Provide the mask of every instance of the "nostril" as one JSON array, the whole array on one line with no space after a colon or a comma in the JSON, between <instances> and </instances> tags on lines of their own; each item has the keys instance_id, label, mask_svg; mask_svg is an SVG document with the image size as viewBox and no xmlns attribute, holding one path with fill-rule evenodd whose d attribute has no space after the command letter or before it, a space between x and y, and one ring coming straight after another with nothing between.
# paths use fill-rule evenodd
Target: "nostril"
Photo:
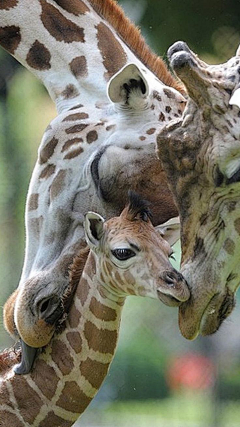
<instances>
[{"instance_id":1,"label":"nostril","mask_svg":"<svg viewBox=\"0 0 240 427\"><path fill-rule=\"evenodd\" d=\"M61 300L58 296L55 295L50 297L42 299L38 304L38 309L39 317L44 320L49 324L54 324L63 314L63 306Z\"/></svg>"},{"instance_id":2,"label":"nostril","mask_svg":"<svg viewBox=\"0 0 240 427\"><path fill-rule=\"evenodd\" d=\"M42 316L49 308L50 302L51 300L50 299L46 300L41 303L40 302L39 311L41 314Z\"/></svg>"},{"instance_id":3,"label":"nostril","mask_svg":"<svg viewBox=\"0 0 240 427\"><path fill-rule=\"evenodd\" d=\"M180 282L185 282L185 281L181 273L180 273L175 270L171 271L165 271L160 277L170 286L174 286Z\"/></svg>"},{"instance_id":4,"label":"nostril","mask_svg":"<svg viewBox=\"0 0 240 427\"><path fill-rule=\"evenodd\" d=\"M175 276L174 272L167 271L165 272L161 275L161 277L168 285L172 286L176 284L176 274Z\"/></svg>"}]
</instances>

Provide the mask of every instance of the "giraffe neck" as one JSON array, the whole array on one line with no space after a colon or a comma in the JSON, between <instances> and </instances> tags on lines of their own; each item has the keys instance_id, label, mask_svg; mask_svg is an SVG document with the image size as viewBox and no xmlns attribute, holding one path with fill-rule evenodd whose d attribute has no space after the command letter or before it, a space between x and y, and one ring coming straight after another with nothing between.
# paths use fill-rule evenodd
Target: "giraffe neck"
<instances>
[{"instance_id":1,"label":"giraffe neck","mask_svg":"<svg viewBox=\"0 0 240 427\"><path fill-rule=\"evenodd\" d=\"M167 80L165 83L171 85L175 81L166 70L163 62L149 51L135 26L126 18L121 9L113 0L83 0L69 2L65 0L49 1L42 0L29 2L25 0L7 0L0 8L0 44L12 54L20 62L40 79L46 87L60 112L79 104L93 103L100 98L102 102L107 101L106 84L110 77L127 63L131 62L141 65L150 63L150 67L160 78L165 76Z\"/></svg>"},{"instance_id":2,"label":"giraffe neck","mask_svg":"<svg viewBox=\"0 0 240 427\"><path fill-rule=\"evenodd\" d=\"M32 373L24 376L13 375L13 369L9 369L2 376L0 383L0 414L3 425L22 426L56 427L62 425L71 426L84 411L89 404L101 385L107 373L114 354L118 338L118 332L124 299L109 289L103 281L102 273L98 269L94 255L90 252L79 283L64 331L54 337L51 343L38 358ZM25 406L24 402L33 402Z\"/></svg>"}]
</instances>

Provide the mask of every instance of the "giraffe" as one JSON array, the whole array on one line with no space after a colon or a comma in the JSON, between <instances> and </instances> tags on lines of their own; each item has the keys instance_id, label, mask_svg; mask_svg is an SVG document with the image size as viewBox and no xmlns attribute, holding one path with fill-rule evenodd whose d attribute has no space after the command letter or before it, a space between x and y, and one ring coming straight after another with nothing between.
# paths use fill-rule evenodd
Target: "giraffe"
<instances>
[{"instance_id":1,"label":"giraffe","mask_svg":"<svg viewBox=\"0 0 240 427\"><path fill-rule=\"evenodd\" d=\"M224 64L209 66L195 55L184 42L178 42L169 48L169 59L176 73L185 84L189 95L189 100L182 118L171 122L158 135L158 153L167 174L180 213L182 254L181 271L188 282L191 293L190 299L179 308L179 322L182 333L187 339L194 339L199 333L206 335L214 333L220 326L223 321L233 310L235 303L235 295L240 282L239 260L240 252L240 214L239 181L240 147L239 143L240 127L240 66L240 48L238 48L236 55Z\"/></svg>"},{"instance_id":2,"label":"giraffe","mask_svg":"<svg viewBox=\"0 0 240 427\"><path fill-rule=\"evenodd\" d=\"M183 276L172 267L169 258L173 252L170 245L154 227L151 222L148 204L132 192L129 203L120 216L105 221L99 214L88 212L85 218L85 230L88 247L83 248L75 258L71 268L70 286L76 289L65 328L59 333L55 334L51 342L37 358L32 372L25 375L17 375L12 367L20 357L9 351L0 355L0 420L0 425L14 427L27 426L44 427L71 426L86 408L100 387L106 375L116 347L122 308L127 295L147 296L161 300L170 305L178 305L189 297L189 291ZM174 229L167 235L170 240L174 237ZM23 366L21 362L15 370Z\"/></svg>"},{"instance_id":3,"label":"giraffe","mask_svg":"<svg viewBox=\"0 0 240 427\"><path fill-rule=\"evenodd\" d=\"M54 317L60 316L59 302L68 285L68 269L84 238L83 221L85 212L92 210L107 218L118 215L126 203L128 190L133 189L152 203L153 225L162 224L177 215L177 210L168 186L165 174L157 158L155 151L156 129L173 118L181 115L186 102L183 87L167 70L164 62L150 51L137 29L128 19L114 0L76 0L69 2L65 0L34 0L30 3L26 0L4 0L0 6L0 44L11 54L42 81L56 105L58 114L45 131L38 152L38 156L29 187L26 209L26 247L24 264L18 290L8 303L14 305L14 326L11 330L24 341L26 337L25 330L20 328L22 312L27 312L33 340L27 343L35 348L42 345L37 325L41 328ZM32 289L31 307L24 297Z\"/></svg>"}]
</instances>

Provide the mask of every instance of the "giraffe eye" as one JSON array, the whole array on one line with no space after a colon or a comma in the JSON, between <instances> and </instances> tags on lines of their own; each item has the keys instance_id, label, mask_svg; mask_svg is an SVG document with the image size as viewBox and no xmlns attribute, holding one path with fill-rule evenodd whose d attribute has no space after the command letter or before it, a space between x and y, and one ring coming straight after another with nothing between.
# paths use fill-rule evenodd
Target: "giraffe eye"
<instances>
[{"instance_id":1,"label":"giraffe eye","mask_svg":"<svg viewBox=\"0 0 240 427\"><path fill-rule=\"evenodd\" d=\"M130 258L135 256L136 255L135 252L130 249L126 248L120 248L118 249L112 250L112 254L115 255L113 256L119 260L124 261Z\"/></svg>"}]
</instances>

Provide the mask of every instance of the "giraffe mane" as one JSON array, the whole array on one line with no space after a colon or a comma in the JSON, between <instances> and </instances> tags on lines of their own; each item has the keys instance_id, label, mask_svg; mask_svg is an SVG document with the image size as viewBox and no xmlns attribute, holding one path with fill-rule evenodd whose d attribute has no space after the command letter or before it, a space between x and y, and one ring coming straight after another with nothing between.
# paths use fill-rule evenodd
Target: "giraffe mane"
<instances>
[{"instance_id":1,"label":"giraffe mane","mask_svg":"<svg viewBox=\"0 0 240 427\"><path fill-rule=\"evenodd\" d=\"M128 192L129 202L129 203L127 207L127 217L130 221L134 221L136 219L140 219L146 222L150 219L151 220L152 219L152 215L151 211L149 207L150 203L147 201L141 198L141 196L135 192L131 190Z\"/></svg>"},{"instance_id":2,"label":"giraffe mane","mask_svg":"<svg viewBox=\"0 0 240 427\"><path fill-rule=\"evenodd\" d=\"M68 313L72 304L73 298L84 268L90 250L88 246L84 246L86 247L81 248L79 252L74 258L72 263L69 269L69 284L63 296L62 302L63 304L64 309L64 313Z\"/></svg>"},{"instance_id":3,"label":"giraffe mane","mask_svg":"<svg viewBox=\"0 0 240 427\"><path fill-rule=\"evenodd\" d=\"M0 353L0 376L3 376L11 367L20 362L21 356L21 351L20 349L16 350L12 348L8 349L7 349Z\"/></svg>"},{"instance_id":4,"label":"giraffe mane","mask_svg":"<svg viewBox=\"0 0 240 427\"><path fill-rule=\"evenodd\" d=\"M168 69L166 65L162 59L154 53L151 50L145 41L140 31L125 14L122 8L117 4L115 0L106 0L99 2L99 0L88 0L96 12L108 21L117 32L120 37L138 58L165 84L174 88L184 94L186 93L184 86L179 80L175 79Z\"/></svg>"}]
</instances>

